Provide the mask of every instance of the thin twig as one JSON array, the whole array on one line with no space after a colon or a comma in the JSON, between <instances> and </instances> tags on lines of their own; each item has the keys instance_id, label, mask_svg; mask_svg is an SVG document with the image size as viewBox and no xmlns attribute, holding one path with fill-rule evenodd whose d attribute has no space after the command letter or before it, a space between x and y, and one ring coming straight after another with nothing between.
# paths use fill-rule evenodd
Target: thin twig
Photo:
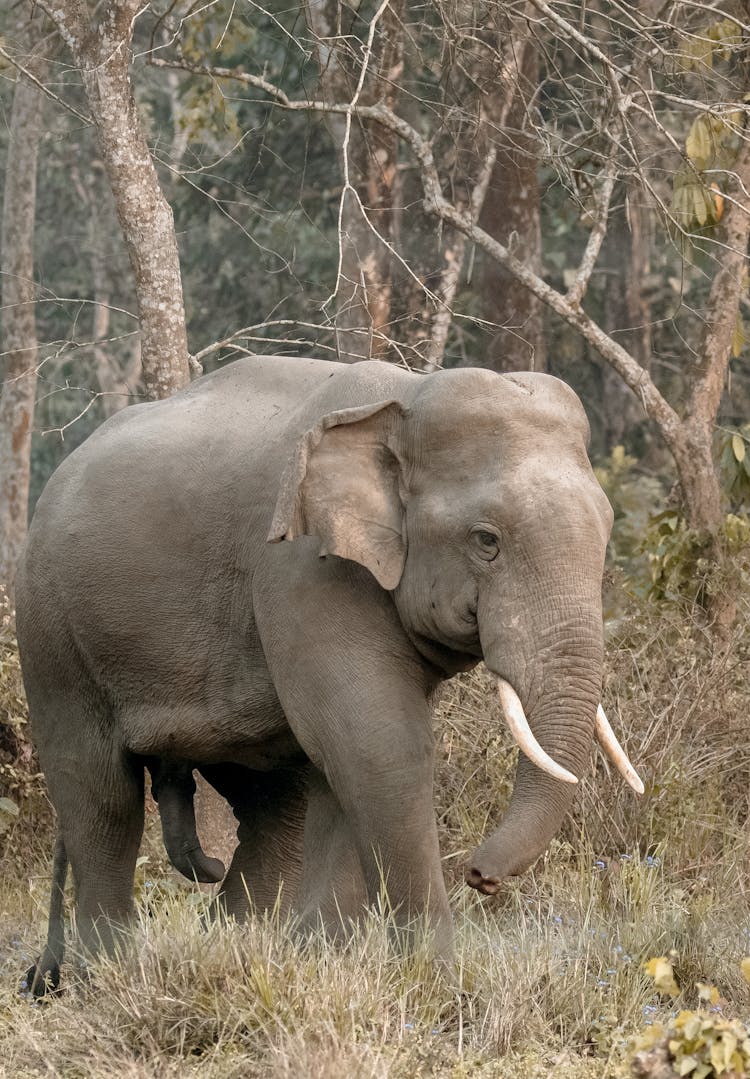
<instances>
[{"instance_id":1,"label":"thin twig","mask_svg":"<svg viewBox=\"0 0 750 1079\"><path fill-rule=\"evenodd\" d=\"M22 75L31 82L42 92L48 97L56 102L87 125L92 125L93 121L91 117L85 115L57 95L39 79L35 76L25 67L21 64L10 54L0 46L0 55L6 60Z\"/></svg>"}]
</instances>

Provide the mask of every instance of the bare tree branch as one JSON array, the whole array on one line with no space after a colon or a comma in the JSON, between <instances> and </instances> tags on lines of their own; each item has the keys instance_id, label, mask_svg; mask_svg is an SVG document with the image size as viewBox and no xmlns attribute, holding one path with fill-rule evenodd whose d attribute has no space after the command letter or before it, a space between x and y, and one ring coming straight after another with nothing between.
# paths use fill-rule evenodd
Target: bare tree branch
<instances>
[{"instance_id":1,"label":"bare tree branch","mask_svg":"<svg viewBox=\"0 0 750 1079\"><path fill-rule=\"evenodd\" d=\"M506 247L483 230L467 215L445 199L430 143L410 124L381 103L368 106L292 100L278 88L272 87L269 92L276 101L288 110L327 113L349 114L380 123L394 132L409 145L420 165L426 212L447 223L475 243L509 271L526 287L584 337L614 368L642 403L644 410L658 425L671 448L680 438L680 417L658 390L650 375L627 350L601 329L589 316L522 263ZM233 78L232 69L216 69L206 66L170 62L167 66L176 66L195 73L224 78ZM238 81L257 86L260 82L240 71Z\"/></svg>"},{"instance_id":2,"label":"bare tree branch","mask_svg":"<svg viewBox=\"0 0 750 1079\"><path fill-rule=\"evenodd\" d=\"M616 151L613 147L605 169L601 192L594 214L595 219L574 282L564 298L572 308L580 307L599 254L607 229L611 199L617 175Z\"/></svg>"}]
</instances>

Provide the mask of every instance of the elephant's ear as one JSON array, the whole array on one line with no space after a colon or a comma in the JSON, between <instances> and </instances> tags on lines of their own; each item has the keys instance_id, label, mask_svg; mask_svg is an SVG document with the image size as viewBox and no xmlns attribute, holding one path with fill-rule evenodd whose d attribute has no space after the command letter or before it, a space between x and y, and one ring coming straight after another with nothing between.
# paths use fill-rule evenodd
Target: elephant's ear
<instances>
[{"instance_id":1,"label":"elephant's ear","mask_svg":"<svg viewBox=\"0 0 750 1079\"><path fill-rule=\"evenodd\" d=\"M394 589L400 580L406 555L403 520L403 506L400 496L400 465L394 449L398 428L404 414L403 406L396 400L347 409L327 415L300 439L293 457L284 473L268 540L273 543L304 535L316 535L322 540L321 556L329 553L358 562L367 568L385 589Z\"/></svg>"}]
</instances>

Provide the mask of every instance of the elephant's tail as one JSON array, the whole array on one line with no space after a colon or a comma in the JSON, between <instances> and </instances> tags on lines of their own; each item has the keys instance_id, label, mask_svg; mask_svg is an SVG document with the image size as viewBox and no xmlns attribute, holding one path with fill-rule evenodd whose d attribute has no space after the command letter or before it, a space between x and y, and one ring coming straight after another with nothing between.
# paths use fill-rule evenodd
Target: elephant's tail
<instances>
[{"instance_id":1,"label":"elephant's tail","mask_svg":"<svg viewBox=\"0 0 750 1079\"><path fill-rule=\"evenodd\" d=\"M195 783L192 776L192 771L187 765L174 767L161 762L155 767L150 767L152 775L152 793L159 807L164 843L169 858L174 867L190 880L206 883L218 883L225 876L225 867L220 860L207 856L201 846L197 835L194 804Z\"/></svg>"},{"instance_id":2,"label":"elephant's tail","mask_svg":"<svg viewBox=\"0 0 750 1079\"><path fill-rule=\"evenodd\" d=\"M48 992L58 990L60 978L60 966L63 960L64 950L64 895L68 866L68 858L62 834L58 831L54 847L52 871L52 880L47 941L45 949L39 959L29 970L26 976L26 986L35 997L42 997Z\"/></svg>"}]
</instances>

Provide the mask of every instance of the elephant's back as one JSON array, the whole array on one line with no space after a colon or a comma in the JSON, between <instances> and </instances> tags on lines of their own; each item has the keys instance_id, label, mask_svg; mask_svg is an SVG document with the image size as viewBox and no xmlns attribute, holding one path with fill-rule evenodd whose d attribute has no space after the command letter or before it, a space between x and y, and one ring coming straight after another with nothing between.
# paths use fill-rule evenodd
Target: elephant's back
<instances>
[{"instance_id":1,"label":"elephant's back","mask_svg":"<svg viewBox=\"0 0 750 1079\"><path fill-rule=\"evenodd\" d=\"M270 527L280 478L298 437L327 412L401 393L418 376L377 361L348 365L307 358L258 356L237 361L199 379L170 398L129 407L102 424L52 475L37 505L19 575L18 604L42 602L42 594L57 594L65 608L77 604L79 594L125 595L134 602L145 589L147 596L183 590L203 578L220 576L219 565L232 565L250 575Z\"/></svg>"}]
</instances>

